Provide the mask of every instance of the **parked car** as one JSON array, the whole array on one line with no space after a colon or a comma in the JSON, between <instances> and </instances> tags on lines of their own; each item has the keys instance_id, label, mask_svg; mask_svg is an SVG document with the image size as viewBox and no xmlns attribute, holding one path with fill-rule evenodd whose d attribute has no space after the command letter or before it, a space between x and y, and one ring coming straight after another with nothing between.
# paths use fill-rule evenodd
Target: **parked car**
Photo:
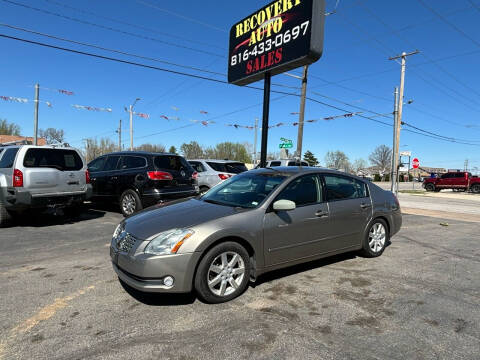
<instances>
[{"instance_id":1,"label":"parked car","mask_svg":"<svg viewBox=\"0 0 480 360\"><path fill-rule=\"evenodd\" d=\"M189 164L198 172L198 183L200 191L202 195L219 183L237 174L244 172L248 170L244 163L236 161L224 160L209 160L199 159L197 160L188 160Z\"/></svg>"},{"instance_id":2,"label":"parked car","mask_svg":"<svg viewBox=\"0 0 480 360\"><path fill-rule=\"evenodd\" d=\"M250 282L268 271L349 251L359 251L366 257L381 256L392 235L399 231L402 221L399 203L395 196L368 181L333 170L303 167L282 167L278 168L252 170L235 176L216 186L202 197L174 202L164 207L158 206L140 213L121 222L114 232L110 248L110 253L113 267L121 281L138 290L146 292L189 292L194 288L200 298L207 302L216 303L230 300L241 294Z\"/></svg>"},{"instance_id":3,"label":"parked car","mask_svg":"<svg viewBox=\"0 0 480 360\"><path fill-rule=\"evenodd\" d=\"M298 160L290 159L280 159L278 160L270 160L266 162L266 167L295 166L302 166L309 167L309 165L306 161L302 160L300 163ZM256 169L260 168L260 167L259 163L255 168Z\"/></svg>"},{"instance_id":4,"label":"parked car","mask_svg":"<svg viewBox=\"0 0 480 360\"><path fill-rule=\"evenodd\" d=\"M93 201L111 201L119 203L120 209L124 216L129 216L142 209L162 201L198 195L197 173L182 156L171 154L140 152L128 152L112 153L99 157L88 164L93 188Z\"/></svg>"},{"instance_id":5,"label":"parked car","mask_svg":"<svg viewBox=\"0 0 480 360\"><path fill-rule=\"evenodd\" d=\"M475 193L480 193L480 178L472 176L472 174L468 172L449 172L444 174L439 177L425 178L423 182L423 187L428 191L433 191L438 192L444 189L451 189L459 191L471 191Z\"/></svg>"},{"instance_id":6,"label":"parked car","mask_svg":"<svg viewBox=\"0 0 480 360\"><path fill-rule=\"evenodd\" d=\"M90 197L92 189L90 184L89 173L81 155L76 149L68 147L20 145L22 146L6 146L0 147L0 226L6 226L12 217L16 216L28 209L39 209L43 210L50 207L60 207L75 215L79 212L84 201Z\"/></svg>"}]
</instances>

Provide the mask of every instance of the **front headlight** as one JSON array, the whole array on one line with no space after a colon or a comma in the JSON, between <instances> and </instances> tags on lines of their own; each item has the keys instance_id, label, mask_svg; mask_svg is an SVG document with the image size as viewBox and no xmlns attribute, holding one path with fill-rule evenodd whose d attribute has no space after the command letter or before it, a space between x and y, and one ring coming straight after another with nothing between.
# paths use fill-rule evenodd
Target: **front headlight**
<instances>
[{"instance_id":1,"label":"front headlight","mask_svg":"<svg viewBox=\"0 0 480 360\"><path fill-rule=\"evenodd\" d=\"M124 229L125 228L125 224L123 222L119 224L116 228L114 232L112 237L114 238L112 239L116 239L121 233Z\"/></svg>"},{"instance_id":2,"label":"front headlight","mask_svg":"<svg viewBox=\"0 0 480 360\"><path fill-rule=\"evenodd\" d=\"M159 255L168 254L176 254L183 242L194 234L194 231L190 229L173 229L161 233L155 236L146 247L144 251L147 254Z\"/></svg>"}]
</instances>

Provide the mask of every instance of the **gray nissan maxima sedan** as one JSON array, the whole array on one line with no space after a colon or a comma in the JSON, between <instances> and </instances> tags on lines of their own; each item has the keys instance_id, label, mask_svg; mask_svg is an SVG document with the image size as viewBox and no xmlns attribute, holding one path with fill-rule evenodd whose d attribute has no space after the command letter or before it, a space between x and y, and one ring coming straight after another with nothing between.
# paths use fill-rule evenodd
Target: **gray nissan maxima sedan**
<instances>
[{"instance_id":1,"label":"gray nissan maxima sedan","mask_svg":"<svg viewBox=\"0 0 480 360\"><path fill-rule=\"evenodd\" d=\"M326 169L302 167L278 167L249 171L238 175L213 188L200 198L179 200L166 205L155 206L122 221L114 232L110 250L113 267L121 281L138 290L146 292L189 292L194 289L202 300L212 303L229 301L242 293L251 281L268 271L345 252L360 251L365 257L375 257L382 254L391 236L398 232L403 221L397 197L368 181L340 172Z\"/></svg>"}]
</instances>

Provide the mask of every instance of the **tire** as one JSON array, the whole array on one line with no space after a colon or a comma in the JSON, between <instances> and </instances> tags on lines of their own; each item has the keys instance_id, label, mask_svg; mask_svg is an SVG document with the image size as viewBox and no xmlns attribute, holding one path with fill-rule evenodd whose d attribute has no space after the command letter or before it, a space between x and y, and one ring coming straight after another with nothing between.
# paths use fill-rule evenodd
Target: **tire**
<instances>
[{"instance_id":1,"label":"tire","mask_svg":"<svg viewBox=\"0 0 480 360\"><path fill-rule=\"evenodd\" d=\"M206 186L201 186L199 190L199 193L201 196L204 195L208 190L209 192L210 188Z\"/></svg>"},{"instance_id":2,"label":"tire","mask_svg":"<svg viewBox=\"0 0 480 360\"><path fill-rule=\"evenodd\" d=\"M371 258L381 256L390 238L387 224L385 220L381 219L374 219L370 225L366 234L365 235L361 252L363 256Z\"/></svg>"},{"instance_id":3,"label":"tire","mask_svg":"<svg viewBox=\"0 0 480 360\"><path fill-rule=\"evenodd\" d=\"M425 185L425 190L428 191L435 191L435 185L430 183L429 183Z\"/></svg>"},{"instance_id":4,"label":"tire","mask_svg":"<svg viewBox=\"0 0 480 360\"><path fill-rule=\"evenodd\" d=\"M5 227L9 225L12 219L12 217L8 210L6 208L3 202L0 199L0 228Z\"/></svg>"},{"instance_id":5,"label":"tire","mask_svg":"<svg viewBox=\"0 0 480 360\"><path fill-rule=\"evenodd\" d=\"M130 216L139 211L143 209L143 205L141 200L138 194L133 190L128 190L124 191L120 197L120 209L125 218L126 217Z\"/></svg>"},{"instance_id":6,"label":"tire","mask_svg":"<svg viewBox=\"0 0 480 360\"><path fill-rule=\"evenodd\" d=\"M203 257L200 262L195 276L194 285L196 291L200 299L208 303L223 303L231 300L243 293L248 285L250 277L250 259L249 255L243 246L235 242L224 242L210 249Z\"/></svg>"},{"instance_id":7,"label":"tire","mask_svg":"<svg viewBox=\"0 0 480 360\"><path fill-rule=\"evenodd\" d=\"M474 184L471 188L472 192L478 194L480 193L480 184Z\"/></svg>"},{"instance_id":8,"label":"tire","mask_svg":"<svg viewBox=\"0 0 480 360\"><path fill-rule=\"evenodd\" d=\"M435 188L434 192L440 192L441 190L442 189Z\"/></svg>"}]
</instances>

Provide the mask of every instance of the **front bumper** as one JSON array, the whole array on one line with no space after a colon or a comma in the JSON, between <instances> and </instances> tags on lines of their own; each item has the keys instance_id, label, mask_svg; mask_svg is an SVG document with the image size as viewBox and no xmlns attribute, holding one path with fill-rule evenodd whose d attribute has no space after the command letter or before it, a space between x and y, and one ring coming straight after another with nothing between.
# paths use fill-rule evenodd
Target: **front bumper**
<instances>
[{"instance_id":1,"label":"front bumper","mask_svg":"<svg viewBox=\"0 0 480 360\"><path fill-rule=\"evenodd\" d=\"M109 248L113 267L119 278L131 287L143 292L168 293L183 293L192 291L193 278L195 273L195 269L202 253L197 253L162 255L157 256L144 254L143 252L131 255L127 253L119 251L113 245ZM163 279L168 276L173 277L174 281L173 287L164 286Z\"/></svg>"}]
</instances>

